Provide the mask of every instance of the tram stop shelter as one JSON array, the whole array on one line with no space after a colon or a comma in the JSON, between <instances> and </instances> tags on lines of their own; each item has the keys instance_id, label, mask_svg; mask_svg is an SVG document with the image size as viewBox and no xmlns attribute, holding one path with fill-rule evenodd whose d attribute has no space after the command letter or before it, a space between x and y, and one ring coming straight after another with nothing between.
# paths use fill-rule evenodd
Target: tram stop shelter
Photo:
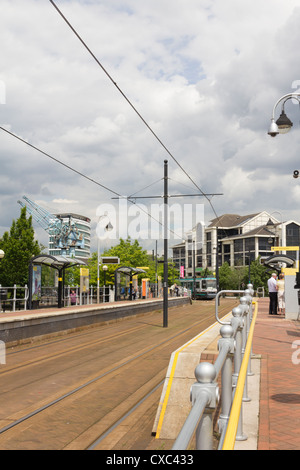
<instances>
[{"instance_id":1,"label":"tram stop shelter","mask_svg":"<svg viewBox=\"0 0 300 470\"><path fill-rule=\"evenodd\" d=\"M81 265L85 266L87 264L82 260L78 259L60 255L56 256L45 254L41 254L31 258L29 266L29 288L28 309L31 310L34 306L34 302L35 298L39 296L41 292L41 269L37 269L43 265L56 269L58 272L58 308L61 308L63 306L63 302L64 276L66 269L74 266Z\"/></svg>"},{"instance_id":2,"label":"tram stop shelter","mask_svg":"<svg viewBox=\"0 0 300 470\"><path fill-rule=\"evenodd\" d=\"M117 301L121 299L120 285L120 274L124 274L129 277L129 300L132 300L133 288L133 276L140 274L146 273L146 271L140 268L136 268L125 266L121 266L115 270L115 301Z\"/></svg>"},{"instance_id":3,"label":"tram stop shelter","mask_svg":"<svg viewBox=\"0 0 300 470\"><path fill-rule=\"evenodd\" d=\"M275 254L264 261L264 265L271 270L278 273L282 272L284 273L285 287L285 319L296 320L299 313L299 303L300 297L298 298L299 291L297 289L295 285L296 276L295 259L292 258L283 254Z\"/></svg>"},{"instance_id":4,"label":"tram stop shelter","mask_svg":"<svg viewBox=\"0 0 300 470\"><path fill-rule=\"evenodd\" d=\"M295 262L296 261L292 258L288 256L279 254L280 255L273 255L268 258L264 261L264 265L274 270L278 273L280 273L282 269L282 265L285 264L287 268L294 266Z\"/></svg>"}]
</instances>

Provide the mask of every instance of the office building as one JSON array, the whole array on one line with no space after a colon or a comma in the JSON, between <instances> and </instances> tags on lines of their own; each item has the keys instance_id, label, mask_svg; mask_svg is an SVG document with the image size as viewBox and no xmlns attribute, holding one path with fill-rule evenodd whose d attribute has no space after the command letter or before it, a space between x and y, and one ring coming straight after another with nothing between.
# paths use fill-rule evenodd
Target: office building
<instances>
[{"instance_id":1,"label":"office building","mask_svg":"<svg viewBox=\"0 0 300 470\"><path fill-rule=\"evenodd\" d=\"M62 226L64 227L63 236L60 231L58 238L52 233L49 237L49 254L54 256L61 255L65 255L77 258L87 259L91 256L90 249L90 242L91 232L90 219L85 216L71 213L65 213L61 214L56 214L56 217L62 221Z\"/></svg>"},{"instance_id":2,"label":"office building","mask_svg":"<svg viewBox=\"0 0 300 470\"><path fill-rule=\"evenodd\" d=\"M198 226L190 230L185 241L172 247L173 253L173 262L185 277L197 276L201 275L206 269L215 272L218 263L219 268L226 261L231 267L246 266L254 260L260 257L262 261L275 253L271 248L277 246L288 247L299 246L300 239L299 234L300 223L292 220L282 222L264 210L263 212L241 216L236 214L225 214L213 220L205 227L201 226L201 231ZM296 260L299 251L286 251L281 251Z\"/></svg>"}]
</instances>

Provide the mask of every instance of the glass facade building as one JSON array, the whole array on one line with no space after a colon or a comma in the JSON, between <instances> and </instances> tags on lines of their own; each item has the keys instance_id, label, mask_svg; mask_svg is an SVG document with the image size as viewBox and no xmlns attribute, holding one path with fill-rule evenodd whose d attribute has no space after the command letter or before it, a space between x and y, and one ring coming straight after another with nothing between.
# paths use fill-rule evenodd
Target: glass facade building
<instances>
[{"instance_id":1,"label":"glass facade building","mask_svg":"<svg viewBox=\"0 0 300 470\"><path fill-rule=\"evenodd\" d=\"M173 261L176 267L184 273L185 277L196 276L207 268L215 273L217 265L220 266L226 262L233 267L246 266L259 257L263 260L273 255L275 246L290 247L299 246L300 240L299 231L300 223L293 221L281 222L266 211L244 216L233 214L225 214L211 221L209 225L203 228L203 235L200 244L197 240L197 230L192 229L188 240L173 247ZM298 255L296 251L289 251L281 250L283 254L287 254L296 260Z\"/></svg>"},{"instance_id":2,"label":"glass facade building","mask_svg":"<svg viewBox=\"0 0 300 470\"><path fill-rule=\"evenodd\" d=\"M56 214L56 217L62 220L63 224L67 227L71 227L71 234L69 238L70 242L67 246L59 246L54 236L49 234L49 254L54 256L61 255L66 255L71 256L77 258L87 259L91 256L90 249L91 227L91 220L84 216L78 214L70 213L64 213L62 214ZM74 233L78 242L72 241L72 231Z\"/></svg>"}]
</instances>

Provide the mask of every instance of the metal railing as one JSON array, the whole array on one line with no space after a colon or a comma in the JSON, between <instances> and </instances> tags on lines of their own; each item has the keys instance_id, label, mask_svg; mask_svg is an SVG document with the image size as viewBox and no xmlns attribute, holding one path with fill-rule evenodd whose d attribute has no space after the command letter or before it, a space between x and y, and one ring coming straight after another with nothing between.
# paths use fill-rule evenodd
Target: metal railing
<instances>
[{"instance_id":1,"label":"metal railing","mask_svg":"<svg viewBox=\"0 0 300 470\"><path fill-rule=\"evenodd\" d=\"M63 306L66 307L80 305L91 305L97 303L97 288L92 285L85 291L81 291L79 286L78 285L74 286L64 286L63 299L62 298ZM41 294L39 298L39 306L40 308L52 306L56 306L58 301L58 287L51 287L43 286L41 289ZM111 288L109 286L105 287L99 287L99 299L100 303L109 302L113 302L113 293Z\"/></svg>"},{"instance_id":2,"label":"metal railing","mask_svg":"<svg viewBox=\"0 0 300 470\"><path fill-rule=\"evenodd\" d=\"M27 285L20 287L16 285L12 287L2 287L0 284L0 312L4 313L4 312L9 311L13 312L28 309L29 289ZM80 292L79 286L72 287L68 286L65 286L63 300L64 306L81 305L89 305L97 303L97 288L91 286L87 292ZM42 308L56 306L58 298L58 288L53 286L47 286L41 288L40 294L32 299L33 308ZM112 302L114 299L113 291L109 288L100 287L100 302Z\"/></svg>"},{"instance_id":3,"label":"metal railing","mask_svg":"<svg viewBox=\"0 0 300 470\"><path fill-rule=\"evenodd\" d=\"M2 287L0 284L0 312L4 312L7 310L14 312L18 310L26 310L29 293L29 290L26 284L24 287L18 287L16 284L12 287Z\"/></svg>"},{"instance_id":4,"label":"metal railing","mask_svg":"<svg viewBox=\"0 0 300 470\"><path fill-rule=\"evenodd\" d=\"M91 305L97 303L97 286L96 288L92 284L86 292L80 291L79 286L74 287L66 286L64 294L64 306L81 305ZM115 301L114 300L114 287L110 286L103 287L101 285L99 288L99 303L111 302Z\"/></svg>"},{"instance_id":5,"label":"metal railing","mask_svg":"<svg viewBox=\"0 0 300 470\"><path fill-rule=\"evenodd\" d=\"M222 325L220 329L221 338L218 343L219 353L214 364L203 362L197 365L195 372L196 381L191 388L190 397L192 404L192 408L171 450L186 450L195 434L196 438L196 450L212 450L214 441L213 434L213 417L220 399L219 387L217 381L221 372L221 410L218 423L220 437L218 450L233 449L236 440L243 440L247 439L243 431L242 401L248 401L247 376L252 375L251 368L251 351L254 328L257 312L257 305L253 300L253 287L250 283L245 291L220 291L216 297L216 320ZM232 318L230 322L224 322L219 319L218 313L219 297L223 294L228 292L242 294L239 305L232 309ZM254 313L252 307L255 303Z\"/></svg>"}]
</instances>

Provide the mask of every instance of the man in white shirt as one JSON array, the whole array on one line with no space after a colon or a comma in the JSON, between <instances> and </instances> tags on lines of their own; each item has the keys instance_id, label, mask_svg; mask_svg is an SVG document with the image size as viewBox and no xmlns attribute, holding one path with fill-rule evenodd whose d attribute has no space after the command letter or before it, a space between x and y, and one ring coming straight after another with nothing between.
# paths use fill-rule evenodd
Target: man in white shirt
<instances>
[{"instance_id":1,"label":"man in white shirt","mask_svg":"<svg viewBox=\"0 0 300 470\"><path fill-rule=\"evenodd\" d=\"M272 273L272 277L268 280L269 300L270 298L269 309L269 314L272 315L276 315L277 313L277 288L276 277L277 277L276 273Z\"/></svg>"}]
</instances>

